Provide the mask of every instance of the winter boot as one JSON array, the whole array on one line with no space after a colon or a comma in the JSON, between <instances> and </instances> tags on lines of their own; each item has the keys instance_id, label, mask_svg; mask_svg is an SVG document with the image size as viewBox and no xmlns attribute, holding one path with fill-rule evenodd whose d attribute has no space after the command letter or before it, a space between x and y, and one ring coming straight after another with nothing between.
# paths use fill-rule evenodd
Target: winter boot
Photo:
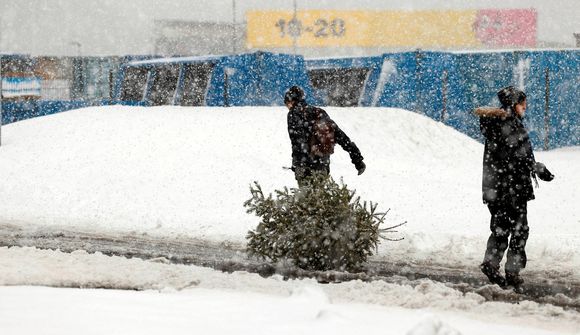
<instances>
[{"instance_id":1,"label":"winter boot","mask_svg":"<svg viewBox=\"0 0 580 335\"><path fill-rule=\"evenodd\" d=\"M495 266L488 262L485 262L479 266L482 272L486 275L491 283L496 284L503 288L504 287L506 286L506 279L500 274L499 270L499 266Z\"/></svg>"},{"instance_id":2,"label":"winter boot","mask_svg":"<svg viewBox=\"0 0 580 335\"><path fill-rule=\"evenodd\" d=\"M515 292L518 293L523 293L523 285L524 281L519 275L519 273L506 272L506 285L511 286L513 287Z\"/></svg>"}]
</instances>

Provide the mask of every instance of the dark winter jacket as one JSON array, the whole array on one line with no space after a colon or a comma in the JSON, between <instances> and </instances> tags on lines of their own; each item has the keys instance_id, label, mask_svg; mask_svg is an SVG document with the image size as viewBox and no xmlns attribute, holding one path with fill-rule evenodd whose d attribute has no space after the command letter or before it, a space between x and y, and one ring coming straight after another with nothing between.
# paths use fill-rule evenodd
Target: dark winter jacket
<instances>
[{"instance_id":1,"label":"dark winter jacket","mask_svg":"<svg viewBox=\"0 0 580 335\"><path fill-rule=\"evenodd\" d=\"M352 162L358 170L362 162L363 158L358 148L328 115L325 110L309 105L302 101L291 108L287 116L288 130L292 148L292 164L293 168L300 167L304 167L311 170L329 171L330 155L320 157L311 154L310 142L313 132L314 123L318 117L327 120L331 123L334 130L335 143L341 146L349 154Z\"/></svg>"},{"instance_id":2,"label":"dark winter jacket","mask_svg":"<svg viewBox=\"0 0 580 335\"><path fill-rule=\"evenodd\" d=\"M485 145L483 161L483 169L482 190L484 203L520 203L534 199L532 180L535 176L533 170L535 159L527 131L520 118L509 108L505 109L493 108L477 108L475 113L480 119L480 129L485 138Z\"/></svg>"}]
</instances>

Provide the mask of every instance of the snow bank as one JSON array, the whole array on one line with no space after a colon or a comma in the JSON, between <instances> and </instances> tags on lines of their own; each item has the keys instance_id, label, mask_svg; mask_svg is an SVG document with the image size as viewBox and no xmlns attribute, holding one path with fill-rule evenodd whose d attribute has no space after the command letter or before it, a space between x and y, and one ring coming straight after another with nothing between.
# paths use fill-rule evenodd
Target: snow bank
<instances>
[{"instance_id":1,"label":"snow bank","mask_svg":"<svg viewBox=\"0 0 580 335\"><path fill-rule=\"evenodd\" d=\"M290 145L286 128L286 109L277 107L259 108L204 108L164 107L149 108L110 106L83 109L11 124L2 128L3 141L0 150L0 222L15 224L65 226L80 230L134 231L141 233L167 235L185 235L220 241L244 242L246 232L256 226L258 219L245 213L242 203L249 198L249 184L256 180L268 191L295 184L292 173L281 168L291 164ZM421 115L403 110L382 108L327 108L330 114L360 148L368 168L362 176L358 176L346 153L339 148L332 158L331 173L337 180L341 178L364 199L379 202L379 209L392 208L388 216L389 224L408 222L401 231L402 242L383 243L379 250L379 257L475 267L481 260L488 234L489 214L480 197L482 145L450 128ZM528 244L529 268L525 271L537 271L560 279L580 275L572 270L579 268L580 220L577 204L580 194L580 148L537 153L538 160L544 161L557 178L551 183L542 183L529 207L530 237Z\"/></svg>"},{"instance_id":2,"label":"snow bank","mask_svg":"<svg viewBox=\"0 0 580 335\"><path fill-rule=\"evenodd\" d=\"M264 279L255 274L240 272L228 274L194 266L166 264L160 261L148 261L107 256L79 251L71 254L30 248L3 248L0 252L0 333L37 333L40 328L43 334L101 334L105 333L150 334L169 331L173 334L190 334L192 330L213 334L249 333L266 334L290 334L303 333L340 334L365 333L424 335L461 334L552 334L574 332L580 322L580 314L557 307L527 302L512 304L485 301L481 296L474 294L463 294L439 283L423 280L417 285L398 285L381 282L366 283L357 281L319 286L314 280L283 280L279 275ZM10 285L132 289L147 290L143 292L87 289L81 290L40 288Z\"/></svg>"}]
</instances>

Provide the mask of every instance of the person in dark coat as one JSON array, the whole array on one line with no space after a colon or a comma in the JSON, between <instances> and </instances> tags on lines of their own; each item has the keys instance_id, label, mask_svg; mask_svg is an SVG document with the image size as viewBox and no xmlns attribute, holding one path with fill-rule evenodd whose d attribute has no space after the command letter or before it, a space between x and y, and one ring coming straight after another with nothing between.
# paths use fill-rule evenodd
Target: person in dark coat
<instances>
[{"instance_id":1,"label":"person in dark coat","mask_svg":"<svg viewBox=\"0 0 580 335\"><path fill-rule=\"evenodd\" d=\"M289 111L287 117L288 131L292 148L292 169L295 173L295 177L300 187L304 185L305 179L311 176L315 173L321 173L328 176L330 172L330 155L332 154L334 143L339 144L345 151L349 153L351 160L357 170L359 175L363 173L366 167L359 149L328 115L323 109L308 105L305 99L304 91L299 86L293 86L285 93L284 102ZM325 136L329 138L326 145L315 144L313 141L315 133L325 131ZM328 125L326 130L320 130L319 124Z\"/></svg>"},{"instance_id":2,"label":"person in dark coat","mask_svg":"<svg viewBox=\"0 0 580 335\"><path fill-rule=\"evenodd\" d=\"M490 227L491 231L481 269L491 282L503 286L512 286L519 291L523 283L520 272L526 265L527 260L525 248L529 233L527 217L527 202L534 199L532 180L536 180L536 176L545 181L551 181L554 177L543 164L535 161L532 146L526 129L522 121L527 105L525 93L515 87L509 86L497 92L502 108L485 107L476 109L475 114L480 117L480 129L485 138L485 144L483 160L482 188L483 202L487 205L491 215ZM505 266L505 279L500 273L500 263L507 248L507 258Z\"/></svg>"}]
</instances>

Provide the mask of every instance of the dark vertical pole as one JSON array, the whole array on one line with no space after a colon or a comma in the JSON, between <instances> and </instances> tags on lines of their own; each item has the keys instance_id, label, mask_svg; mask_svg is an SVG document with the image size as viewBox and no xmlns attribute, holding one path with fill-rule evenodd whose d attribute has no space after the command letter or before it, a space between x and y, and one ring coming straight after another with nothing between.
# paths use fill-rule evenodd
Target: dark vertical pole
<instances>
[{"instance_id":1,"label":"dark vertical pole","mask_svg":"<svg viewBox=\"0 0 580 335\"><path fill-rule=\"evenodd\" d=\"M448 85L448 71L444 69L442 79L442 105L441 122L445 122L445 121L447 117L447 97L448 91L447 93Z\"/></svg>"},{"instance_id":2,"label":"dark vertical pole","mask_svg":"<svg viewBox=\"0 0 580 335\"><path fill-rule=\"evenodd\" d=\"M112 100L114 97L114 83L113 68L109 69L108 77L109 83L109 100Z\"/></svg>"},{"instance_id":3,"label":"dark vertical pole","mask_svg":"<svg viewBox=\"0 0 580 335\"><path fill-rule=\"evenodd\" d=\"M229 101L228 82L228 68L225 68L224 71L224 105L227 107L229 107Z\"/></svg>"},{"instance_id":4,"label":"dark vertical pole","mask_svg":"<svg viewBox=\"0 0 580 335\"><path fill-rule=\"evenodd\" d=\"M550 129L549 124L550 119L549 118L549 112L550 106L549 108L550 88L549 73L549 69L550 68L546 67L545 72L545 100L544 123L544 130L545 134L544 139L544 150L548 150L549 148L549 133Z\"/></svg>"},{"instance_id":5,"label":"dark vertical pole","mask_svg":"<svg viewBox=\"0 0 580 335\"><path fill-rule=\"evenodd\" d=\"M421 66L422 56L422 52L419 48L415 53L416 68L415 71L415 92L416 96L415 100L416 102L415 111L422 114L424 113L423 108L423 104L421 91L422 83L422 70Z\"/></svg>"}]
</instances>

